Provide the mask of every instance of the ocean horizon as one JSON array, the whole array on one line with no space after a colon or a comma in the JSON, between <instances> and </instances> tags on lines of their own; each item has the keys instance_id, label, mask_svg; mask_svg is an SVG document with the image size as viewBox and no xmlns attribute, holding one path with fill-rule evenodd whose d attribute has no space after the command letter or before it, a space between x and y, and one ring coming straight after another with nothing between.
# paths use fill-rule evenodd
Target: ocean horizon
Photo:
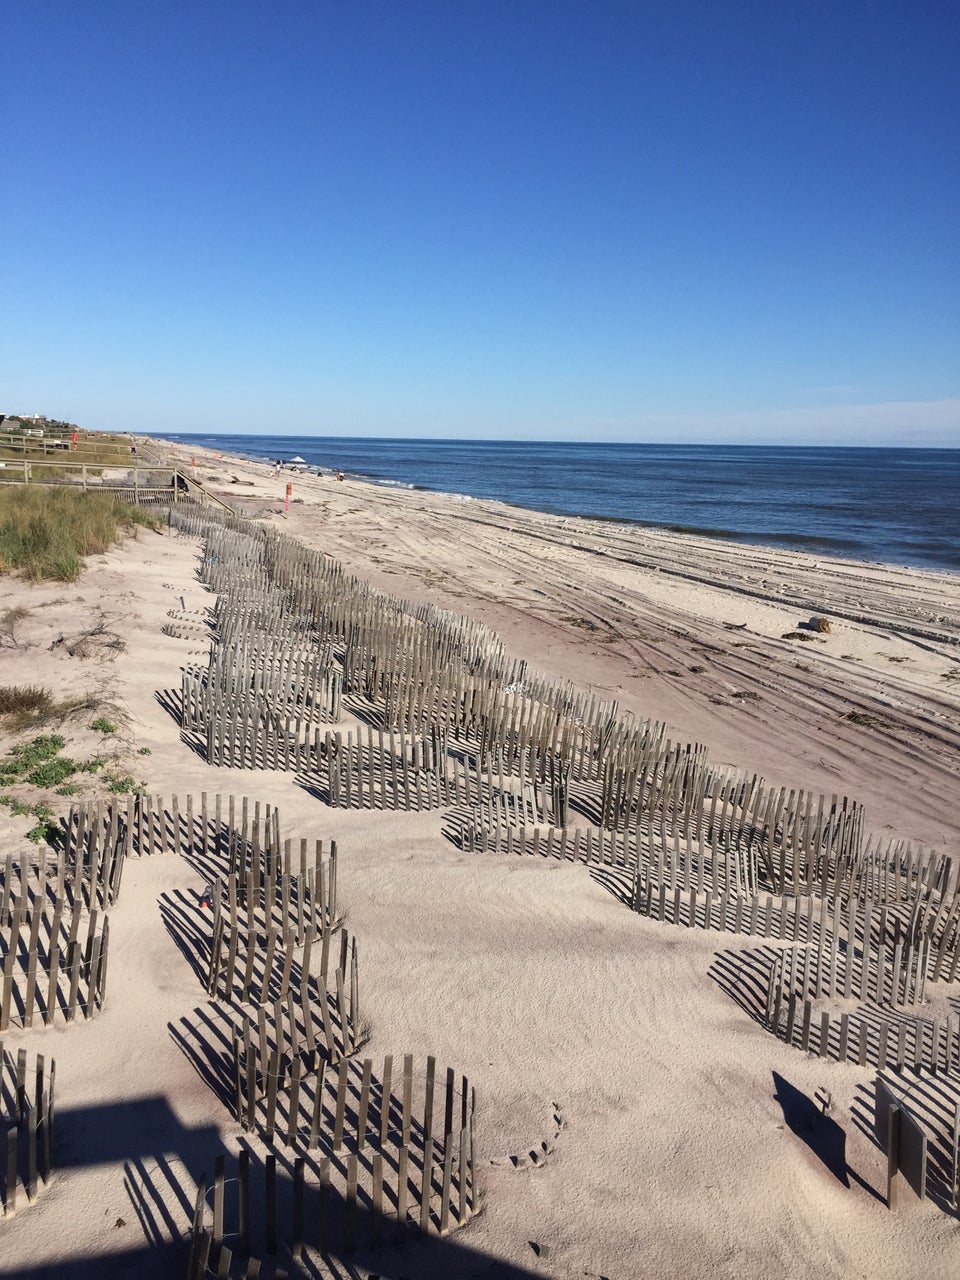
<instances>
[{"instance_id":1,"label":"ocean horizon","mask_svg":"<svg viewBox=\"0 0 960 1280\"><path fill-rule=\"evenodd\" d=\"M381 485L452 494L465 500L488 499L562 516L578 516L873 562L960 571L960 449L823 446L630 444L606 442L481 441L152 432L155 437L267 461L303 458L307 468L334 471Z\"/></svg>"}]
</instances>

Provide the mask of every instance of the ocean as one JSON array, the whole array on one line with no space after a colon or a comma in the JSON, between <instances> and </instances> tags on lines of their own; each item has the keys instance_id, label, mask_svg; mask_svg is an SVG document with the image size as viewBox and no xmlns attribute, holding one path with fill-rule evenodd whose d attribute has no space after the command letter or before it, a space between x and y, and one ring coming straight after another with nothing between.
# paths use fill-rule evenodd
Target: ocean
<instances>
[{"instance_id":1,"label":"ocean","mask_svg":"<svg viewBox=\"0 0 960 1280\"><path fill-rule=\"evenodd\" d=\"M261 459L302 457L309 465L384 484L496 500L555 514L592 517L875 562L960 571L960 450L922 449L410 440L325 437L190 434L163 437Z\"/></svg>"}]
</instances>

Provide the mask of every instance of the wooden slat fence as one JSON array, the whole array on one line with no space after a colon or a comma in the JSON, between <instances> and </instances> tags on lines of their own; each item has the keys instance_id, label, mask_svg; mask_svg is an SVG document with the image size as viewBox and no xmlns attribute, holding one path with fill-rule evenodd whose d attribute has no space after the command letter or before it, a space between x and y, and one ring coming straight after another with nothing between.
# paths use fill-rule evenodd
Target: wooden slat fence
<instances>
[{"instance_id":1,"label":"wooden slat fence","mask_svg":"<svg viewBox=\"0 0 960 1280\"><path fill-rule=\"evenodd\" d=\"M206 727L203 739L207 762L213 766L243 769L305 772L310 768L313 757L313 737L320 732L313 723L292 715L281 715L260 702L238 704L216 698L202 710Z\"/></svg>"},{"instance_id":2,"label":"wooden slat fence","mask_svg":"<svg viewBox=\"0 0 960 1280\"><path fill-rule=\"evenodd\" d=\"M250 931L278 929L284 942L292 939L301 946L309 932L315 935L337 924L340 918L337 902L337 844L332 841L326 855L322 840L315 840L312 853L305 838L296 843L286 839L279 857L267 850L251 850L239 843L228 853L222 864L223 874L216 877L211 904L216 919L225 910L231 929L244 922Z\"/></svg>"},{"instance_id":3,"label":"wooden slat fence","mask_svg":"<svg viewBox=\"0 0 960 1280\"><path fill-rule=\"evenodd\" d=\"M231 872L250 866L259 866L263 858L272 866L283 856L276 808L244 796L202 793L197 802L194 796L135 794L109 802L88 802L72 806L67 830L84 832L83 839L103 859L103 847L115 839L122 843L127 857L167 855L190 857L203 862L209 861Z\"/></svg>"},{"instance_id":4,"label":"wooden slat fence","mask_svg":"<svg viewBox=\"0 0 960 1280\"><path fill-rule=\"evenodd\" d=\"M876 1142L890 1159L888 1165L888 1207L896 1209L898 1173L924 1198L928 1195L955 1212L960 1205L960 1077L946 1077L935 1070L910 1070L906 1078L896 1075L878 1075L875 1082L873 1128ZM895 1122L890 1113L895 1107L900 1113ZM890 1136L894 1139L894 1152L890 1151Z\"/></svg>"},{"instance_id":5,"label":"wooden slat fence","mask_svg":"<svg viewBox=\"0 0 960 1280\"><path fill-rule=\"evenodd\" d=\"M906 921L901 908L822 899L806 937L817 944L804 951L781 956L779 972L770 973L770 991L786 983L801 996L855 999L881 1007L904 1007L925 1002L927 982L956 980L960 957L954 928L935 933L936 916L928 916L926 924L916 916Z\"/></svg>"},{"instance_id":6,"label":"wooden slat fence","mask_svg":"<svg viewBox=\"0 0 960 1280\"><path fill-rule=\"evenodd\" d=\"M119 896L125 860L130 850L130 832L120 805L98 800L71 806L66 824L62 856L65 880L75 887L69 896L72 902L81 901L90 908L96 905L106 908L114 904Z\"/></svg>"},{"instance_id":7,"label":"wooden slat fence","mask_svg":"<svg viewBox=\"0 0 960 1280\"><path fill-rule=\"evenodd\" d=\"M52 1178L54 1163L54 1108L55 1062L40 1055L28 1056L27 1050L5 1051L0 1039L0 1131L4 1139L0 1165L0 1204L6 1218L15 1216L22 1194L28 1203L33 1203Z\"/></svg>"},{"instance_id":8,"label":"wooden slat fence","mask_svg":"<svg viewBox=\"0 0 960 1280\"><path fill-rule=\"evenodd\" d=\"M381 592L345 573L342 566L278 533L227 516L178 511L170 517L175 527L204 536L201 577L220 596L214 609L215 639L206 673L186 673L183 692L184 729L206 735L207 758L219 764L298 770L315 793L342 808L417 810L446 808L445 832L467 849L583 860L632 909L666 923L783 940L799 944L772 986L782 985L781 1008L793 999L803 1028L803 1003L823 998L855 998L876 1010L909 1008L924 997L926 981L956 981L960 954L960 870L954 858L897 840L866 835L863 807L853 798L769 785L762 777L712 765L702 745L670 742L661 723L637 720L612 703L533 673L484 625ZM363 726L321 731L313 714L333 712L320 672L337 673L347 713L367 721ZM238 957L243 949L239 919L233 939Z\"/></svg>"},{"instance_id":9,"label":"wooden slat fence","mask_svg":"<svg viewBox=\"0 0 960 1280\"><path fill-rule=\"evenodd\" d=\"M57 890L76 881L84 902L111 905L118 896L124 858L169 855L191 858L199 871L212 879L217 875L257 876L259 884L286 876L292 878L295 902L303 892L305 910L321 894L326 905L336 912L336 851L332 848L328 867L319 840L311 853L302 839L297 850L289 840L281 843L278 811L269 805L243 797L201 794L198 803L193 795L164 797L138 793L109 802L96 801L72 805L66 825L66 863L57 864ZM6 915L6 888L0 912Z\"/></svg>"},{"instance_id":10,"label":"wooden slat fence","mask_svg":"<svg viewBox=\"0 0 960 1280\"><path fill-rule=\"evenodd\" d=\"M126 849L124 834L120 828L118 811L111 806L95 803L84 809L73 808L64 825L60 847L55 849L46 844L22 849L19 854L7 853L0 870L0 924L10 926L18 903L31 910L48 904L52 909L59 898L72 910L112 906L119 894Z\"/></svg>"},{"instance_id":11,"label":"wooden slat fence","mask_svg":"<svg viewBox=\"0 0 960 1280\"><path fill-rule=\"evenodd\" d=\"M279 930L249 931L242 924L232 931L221 916L213 925L206 985L208 994L234 1004L291 1005L303 1021L305 1038L313 1045L324 1046L331 1060L354 1053L363 1038L358 996L358 966L356 941L350 942L344 930L339 932L339 946L333 938L333 931L326 929L320 934L308 933L302 949L292 937L285 943Z\"/></svg>"},{"instance_id":12,"label":"wooden slat fence","mask_svg":"<svg viewBox=\"0 0 960 1280\"><path fill-rule=\"evenodd\" d=\"M317 1094L323 1101L315 1130L311 1122L297 1139L304 1153L293 1156L291 1173L278 1178L277 1157L271 1153L252 1169L248 1151L241 1151L234 1177L227 1178L227 1158L216 1158L212 1180L199 1183L192 1226L188 1280L198 1280L206 1274L227 1275L237 1265L249 1275L263 1274L262 1267L280 1254L297 1263L312 1252L350 1254L357 1246L401 1243L409 1230L445 1235L466 1223L480 1208L476 1171L475 1093L466 1079L447 1069L445 1086L438 1087L435 1062L431 1057L422 1078L423 1103L414 1098L413 1059L407 1055L395 1078L389 1057L380 1080L374 1081L370 1059L354 1074L351 1064L342 1064L335 1082ZM334 1155L314 1155L326 1149Z\"/></svg>"},{"instance_id":13,"label":"wooden slat fence","mask_svg":"<svg viewBox=\"0 0 960 1280\"><path fill-rule=\"evenodd\" d=\"M941 1074L960 1072L960 1015L951 1014L941 1018L925 1018L907 1014L896 1016L866 1007L847 1010L826 1007L796 993L781 991L779 1001L774 991L766 1021L767 1028L782 1041L810 1054L835 1061L874 1068L918 1071L922 1069Z\"/></svg>"},{"instance_id":14,"label":"wooden slat fence","mask_svg":"<svg viewBox=\"0 0 960 1280\"><path fill-rule=\"evenodd\" d=\"M106 916L98 932L100 913L94 908L85 918L78 908L71 910L62 896L53 902L29 906L21 899L12 910L10 921L0 926L0 1032L14 1025L32 1027L35 1016L49 1026L58 1013L68 1022L74 1022L79 1008L86 1020L96 1015L105 1001L109 922Z\"/></svg>"},{"instance_id":15,"label":"wooden slat fence","mask_svg":"<svg viewBox=\"0 0 960 1280\"><path fill-rule=\"evenodd\" d=\"M185 669L182 678L183 729L205 732L209 716L222 710L222 705L240 702L261 703L277 712L296 716L306 723L332 723L341 718L342 675L316 653L304 652L269 664L236 650L225 656L221 649L214 648L207 670Z\"/></svg>"},{"instance_id":16,"label":"wooden slat fence","mask_svg":"<svg viewBox=\"0 0 960 1280\"><path fill-rule=\"evenodd\" d=\"M445 735L437 730L422 738L381 730L375 731L368 724L365 737L359 729L355 734L328 731L316 756L318 774L326 779L326 793L330 804L337 807L418 811L445 806L453 794L447 778L448 759Z\"/></svg>"}]
</instances>

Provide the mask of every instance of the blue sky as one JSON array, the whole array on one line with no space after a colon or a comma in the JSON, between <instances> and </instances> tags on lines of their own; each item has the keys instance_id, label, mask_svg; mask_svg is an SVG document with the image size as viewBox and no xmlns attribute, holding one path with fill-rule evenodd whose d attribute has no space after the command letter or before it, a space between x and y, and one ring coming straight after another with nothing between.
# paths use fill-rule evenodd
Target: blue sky
<instances>
[{"instance_id":1,"label":"blue sky","mask_svg":"<svg viewBox=\"0 0 960 1280\"><path fill-rule=\"evenodd\" d=\"M36 411L113 429L465 437L960 445L960 18L956 4L922 0L631 0L161 0L34 1L6 8L0 152L0 411Z\"/></svg>"}]
</instances>

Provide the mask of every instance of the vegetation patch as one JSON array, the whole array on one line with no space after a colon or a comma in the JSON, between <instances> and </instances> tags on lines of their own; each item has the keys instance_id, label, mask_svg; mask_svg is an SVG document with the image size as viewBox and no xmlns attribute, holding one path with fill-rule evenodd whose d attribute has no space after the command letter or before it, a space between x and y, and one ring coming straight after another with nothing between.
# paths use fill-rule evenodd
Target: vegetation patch
<instances>
[{"instance_id":1,"label":"vegetation patch","mask_svg":"<svg viewBox=\"0 0 960 1280\"><path fill-rule=\"evenodd\" d=\"M0 773L16 776L21 776L57 755L65 745L65 741L61 735L39 735L28 742L19 744L13 747L8 757L0 762Z\"/></svg>"},{"instance_id":2,"label":"vegetation patch","mask_svg":"<svg viewBox=\"0 0 960 1280\"><path fill-rule=\"evenodd\" d=\"M49 845L56 846L62 838L63 832L59 824L54 818L53 812L47 805L39 804L33 807L33 815L37 820L37 824L26 833L26 838L30 841L38 844L45 841Z\"/></svg>"},{"instance_id":3,"label":"vegetation patch","mask_svg":"<svg viewBox=\"0 0 960 1280\"><path fill-rule=\"evenodd\" d=\"M50 790L63 797L75 796L82 788L72 778L100 773L100 786L110 793L119 795L145 791L146 783L137 781L132 775L102 769L107 760L99 756L79 762L60 754L66 742L58 733L37 736L12 748L8 755L0 760L0 788L24 785ZM0 802L15 817L34 817L36 823L25 835L36 844L45 841L55 847L62 837L62 827L45 801L34 802L22 799L9 790L0 789Z\"/></svg>"},{"instance_id":4,"label":"vegetation patch","mask_svg":"<svg viewBox=\"0 0 960 1280\"><path fill-rule=\"evenodd\" d=\"M16 571L33 581L48 579L72 581L80 574L83 556L105 552L126 533L135 532L138 527L158 528L157 516L139 507L123 503L112 495L30 485L10 486L0 488L0 572Z\"/></svg>"},{"instance_id":5,"label":"vegetation patch","mask_svg":"<svg viewBox=\"0 0 960 1280\"><path fill-rule=\"evenodd\" d=\"M0 716L14 715L33 716L46 716L53 708L53 700L49 691L41 686L25 685L0 686Z\"/></svg>"},{"instance_id":6,"label":"vegetation patch","mask_svg":"<svg viewBox=\"0 0 960 1280\"><path fill-rule=\"evenodd\" d=\"M8 794L2 793L0 797L0 804L9 808L13 816L32 816L38 821L26 834L26 838L34 843L46 842L55 847L62 838L62 828L54 818L53 812L48 805L41 803L30 805L16 799Z\"/></svg>"},{"instance_id":7,"label":"vegetation patch","mask_svg":"<svg viewBox=\"0 0 960 1280\"><path fill-rule=\"evenodd\" d=\"M138 783L132 775L121 775L107 772L103 777L109 791L115 794L126 794L145 790L146 783Z\"/></svg>"},{"instance_id":8,"label":"vegetation patch","mask_svg":"<svg viewBox=\"0 0 960 1280\"><path fill-rule=\"evenodd\" d=\"M9 607L0 614L0 647L21 648L19 629L20 623L30 615L30 610L23 606Z\"/></svg>"},{"instance_id":9,"label":"vegetation patch","mask_svg":"<svg viewBox=\"0 0 960 1280\"><path fill-rule=\"evenodd\" d=\"M69 758L58 756L44 762L27 775L25 780L28 784L42 788L57 787L77 771L76 763Z\"/></svg>"},{"instance_id":10,"label":"vegetation patch","mask_svg":"<svg viewBox=\"0 0 960 1280\"><path fill-rule=\"evenodd\" d=\"M42 788L59 787L77 772L93 772L103 764L102 760L78 762L60 754L66 742L60 734L37 735L27 742L14 746L8 755L0 760L0 785L8 786L19 782Z\"/></svg>"}]
</instances>

